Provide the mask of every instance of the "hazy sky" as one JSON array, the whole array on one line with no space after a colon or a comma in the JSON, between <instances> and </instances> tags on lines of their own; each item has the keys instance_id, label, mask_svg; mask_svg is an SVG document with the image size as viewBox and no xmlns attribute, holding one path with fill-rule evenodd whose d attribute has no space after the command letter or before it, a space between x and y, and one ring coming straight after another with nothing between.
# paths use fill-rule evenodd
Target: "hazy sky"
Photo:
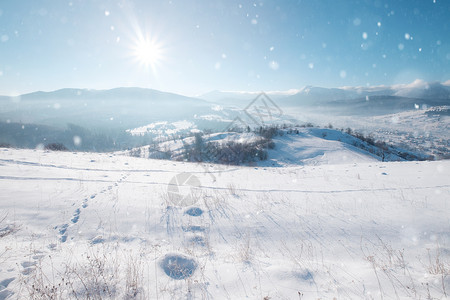
<instances>
[{"instance_id":1,"label":"hazy sky","mask_svg":"<svg viewBox=\"0 0 450 300\"><path fill-rule=\"evenodd\" d=\"M158 1L144 0L124 1L64 0L0 0L0 94L6 95L41 90L48 91L66 87L103 89L123 86L139 86L192 95L214 90L283 90L311 85L329 87L352 85L375 85L412 82L416 77L428 81L445 81L450 79L450 0L359 1L353 0L256 1L210 0L193 1L185 0Z\"/></svg>"}]
</instances>

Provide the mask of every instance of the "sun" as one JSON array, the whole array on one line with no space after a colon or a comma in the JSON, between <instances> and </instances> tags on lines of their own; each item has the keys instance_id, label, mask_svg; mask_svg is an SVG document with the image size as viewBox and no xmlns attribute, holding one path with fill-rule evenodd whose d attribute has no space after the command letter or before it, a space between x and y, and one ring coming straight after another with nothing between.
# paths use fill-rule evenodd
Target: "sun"
<instances>
[{"instance_id":1,"label":"sun","mask_svg":"<svg viewBox=\"0 0 450 300\"><path fill-rule=\"evenodd\" d=\"M164 50L162 44L157 41L158 40L147 38L141 38L137 40L134 44L132 49L133 51L132 53L134 58L138 63L146 68L151 67L155 71L157 66L164 58Z\"/></svg>"}]
</instances>

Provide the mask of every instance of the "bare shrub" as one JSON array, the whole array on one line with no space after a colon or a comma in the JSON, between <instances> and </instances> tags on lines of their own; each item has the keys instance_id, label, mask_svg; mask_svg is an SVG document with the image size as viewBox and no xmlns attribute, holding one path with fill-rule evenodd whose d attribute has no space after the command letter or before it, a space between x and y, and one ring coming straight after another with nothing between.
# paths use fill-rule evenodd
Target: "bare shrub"
<instances>
[{"instance_id":1,"label":"bare shrub","mask_svg":"<svg viewBox=\"0 0 450 300\"><path fill-rule=\"evenodd\" d=\"M5 224L5 221L7 217L7 214L3 215L5 216L0 217L0 238L2 238L14 233L20 230L20 226L18 226L15 224Z\"/></svg>"},{"instance_id":2,"label":"bare shrub","mask_svg":"<svg viewBox=\"0 0 450 300\"><path fill-rule=\"evenodd\" d=\"M12 148L12 145L8 143L0 142L0 148Z\"/></svg>"},{"instance_id":3,"label":"bare shrub","mask_svg":"<svg viewBox=\"0 0 450 300\"><path fill-rule=\"evenodd\" d=\"M51 143L46 145L45 145L44 149L46 150L57 151L68 151L67 147L66 147L61 143Z\"/></svg>"},{"instance_id":4,"label":"bare shrub","mask_svg":"<svg viewBox=\"0 0 450 300\"><path fill-rule=\"evenodd\" d=\"M233 183L231 183L227 185L228 190L229 194L233 196L237 196L237 192L236 187Z\"/></svg>"},{"instance_id":5,"label":"bare shrub","mask_svg":"<svg viewBox=\"0 0 450 300\"><path fill-rule=\"evenodd\" d=\"M447 293L445 285L445 281L446 277L450 274L450 265L449 263L444 261L441 255L441 251L439 245L437 245L435 250L433 254L430 249L427 249L428 255L428 262L427 271L432 275L436 275L440 277L441 281L442 288L444 296L447 297Z\"/></svg>"},{"instance_id":6,"label":"bare shrub","mask_svg":"<svg viewBox=\"0 0 450 300\"><path fill-rule=\"evenodd\" d=\"M44 270L42 260L36 264L35 269L30 275L22 280L27 299L53 299L57 300L70 299L145 299L145 295L143 287L143 264L141 256L129 254L123 257L116 252L111 253L105 249L97 250L90 248L83 256L80 262L69 262L64 266L63 270L56 270L52 267L49 277L48 270ZM124 257L125 265L121 268L120 261Z\"/></svg>"}]
</instances>

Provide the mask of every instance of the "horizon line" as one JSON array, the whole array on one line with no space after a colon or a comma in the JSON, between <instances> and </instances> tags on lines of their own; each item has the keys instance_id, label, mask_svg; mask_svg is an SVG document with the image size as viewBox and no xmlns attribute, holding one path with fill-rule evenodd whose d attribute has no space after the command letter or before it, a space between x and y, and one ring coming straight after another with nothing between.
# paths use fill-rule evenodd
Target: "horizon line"
<instances>
[{"instance_id":1,"label":"horizon line","mask_svg":"<svg viewBox=\"0 0 450 300\"><path fill-rule=\"evenodd\" d=\"M97 91L108 91L116 89L138 89L158 91L159 92L175 94L181 96L193 98L197 98L203 95L215 92L246 94L258 94L262 92L267 94L292 95L296 94L308 88L316 87L314 88L335 89L347 90L356 89L366 89L385 88L389 89L404 88L416 88L425 87L430 84L439 84L450 87L450 79L443 81L426 81L422 79L416 79L409 83L400 83L387 85L383 84L379 85L353 86L346 86L330 87L310 85L305 85L298 89L294 88L283 90L271 90L267 91L261 90L256 91L234 90L223 90L213 89L207 92L190 95L171 91L161 90L149 87L135 86L120 86L108 88L90 88L68 87L64 87L52 90L38 90L22 93L16 93L12 92L8 95L2 93L0 96L5 97L19 97L35 93L50 93L65 90L74 90Z\"/></svg>"}]
</instances>

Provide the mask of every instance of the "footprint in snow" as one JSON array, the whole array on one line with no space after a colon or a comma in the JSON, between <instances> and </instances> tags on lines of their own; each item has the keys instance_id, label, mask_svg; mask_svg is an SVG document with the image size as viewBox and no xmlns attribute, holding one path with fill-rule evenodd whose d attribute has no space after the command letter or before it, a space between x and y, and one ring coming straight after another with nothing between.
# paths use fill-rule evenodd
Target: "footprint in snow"
<instances>
[{"instance_id":1,"label":"footprint in snow","mask_svg":"<svg viewBox=\"0 0 450 300\"><path fill-rule=\"evenodd\" d=\"M11 282L15 280L15 277L11 277L13 278L8 278L1 281L0 284L0 290L2 290L6 289ZM1 296L0 298L1 300Z\"/></svg>"},{"instance_id":2,"label":"footprint in snow","mask_svg":"<svg viewBox=\"0 0 450 300\"><path fill-rule=\"evenodd\" d=\"M306 269L306 270L301 271L297 272L293 272L294 277L295 277L301 280L306 281L312 281L314 280L314 276L313 275L310 271Z\"/></svg>"},{"instance_id":3,"label":"footprint in snow","mask_svg":"<svg viewBox=\"0 0 450 300\"><path fill-rule=\"evenodd\" d=\"M81 212L79 208L77 209L76 209L74 213L72 219L71 217L71 222L73 223L77 223L79 219L80 215Z\"/></svg>"},{"instance_id":4,"label":"footprint in snow","mask_svg":"<svg viewBox=\"0 0 450 300\"><path fill-rule=\"evenodd\" d=\"M62 236L63 235L65 234L68 227L68 224L64 224L60 226L59 232ZM56 227L55 228L55 229L59 227L58 226Z\"/></svg>"},{"instance_id":5,"label":"footprint in snow","mask_svg":"<svg viewBox=\"0 0 450 300\"><path fill-rule=\"evenodd\" d=\"M55 229L58 229L59 227L59 233L61 236L60 240L61 240L62 243L66 242L67 238L67 229L69 225L68 224L64 224L60 226L56 226Z\"/></svg>"},{"instance_id":6,"label":"footprint in snow","mask_svg":"<svg viewBox=\"0 0 450 300\"><path fill-rule=\"evenodd\" d=\"M26 261L21 263L22 267L24 268L21 273L24 275L28 275L33 272L35 268L36 262L35 262Z\"/></svg>"},{"instance_id":7,"label":"footprint in snow","mask_svg":"<svg viewBox=\"0 0 450 300\"><path fill-rule=\"evenodd\" d=\"M95 237L91 240L91 244L99 244L104 242L105 241L101 235Z\"/></svg>"},{"instance_id":8,"label":"footprint in snow","mask_svg":"<svg viewBox=\"0 0 450 300\"><path fill-rule=\"evenodd\" d=\"M205 240L202 236L195 236L189 239L189 241L190 244L198 245L204 247L206 245Z\"/></svg>"},{"instance_id":9,"label":"footprint in snow","mask_svg":"<svg viewBox=\"0 0 450 300\"><path fill-rule=\"evenodd\" d=\"M184 232L205 232L206 230L206 228L201 226L193 225L189 226L183 226L182 229Z\"/></svg>"},{"instance_id":10,"label":"footprint in snow","mask_svg":"<svg viewBox=\"0 0 450 300\"><path fill-rule=\"evenodd\" d=\"M42 254L38 255L35 255L31 257L35 260L39 260L43 258L44 257L46 256Z\"/></svg>"},{"instance_id":11,"label":"footprint in snow","mask_svg":"<svg viewBox=\"0 0 450 300\"><path fill-rule=\"evenodd\" d=\"M185 211L185 214L192 216L201 216L203 214L203 210L197 207L192 207Z\"/></svg>"},{"instance_id":12,"label":"footprint in snow","mask_svg":"<svg viewBox=\"0 0 450 300\"><path fill-rule=\"evenodd\" d=\"M3 290L1 290L0 293L0 300L6 299L14 294L15 293L6 289Z\"/></svg>"},{"instance_id":13,"label":"footprint in snow","mask_svg":"<svg viewBox=\"0 0 450 300\"><path fill-rule=\"evenodd\" d=\"M25 261L21 263L22 267L24 268L28 268L36 265L36 262L29 261Z\"/></svg>"},{"instance_id":14,"label":"footprint in snow","mask_svg":"<svg viewBox=\"0 0 450 300\"><path fill-rule=\"evenodd\" d=\"M160 266L168 276L176 280L180 280L185 279L191 276L195 271L197 267L196 261L185 256L181 255L174 254L170 254L165 256L165 258L161 261Z\"/></svg>"}]
</instances>

